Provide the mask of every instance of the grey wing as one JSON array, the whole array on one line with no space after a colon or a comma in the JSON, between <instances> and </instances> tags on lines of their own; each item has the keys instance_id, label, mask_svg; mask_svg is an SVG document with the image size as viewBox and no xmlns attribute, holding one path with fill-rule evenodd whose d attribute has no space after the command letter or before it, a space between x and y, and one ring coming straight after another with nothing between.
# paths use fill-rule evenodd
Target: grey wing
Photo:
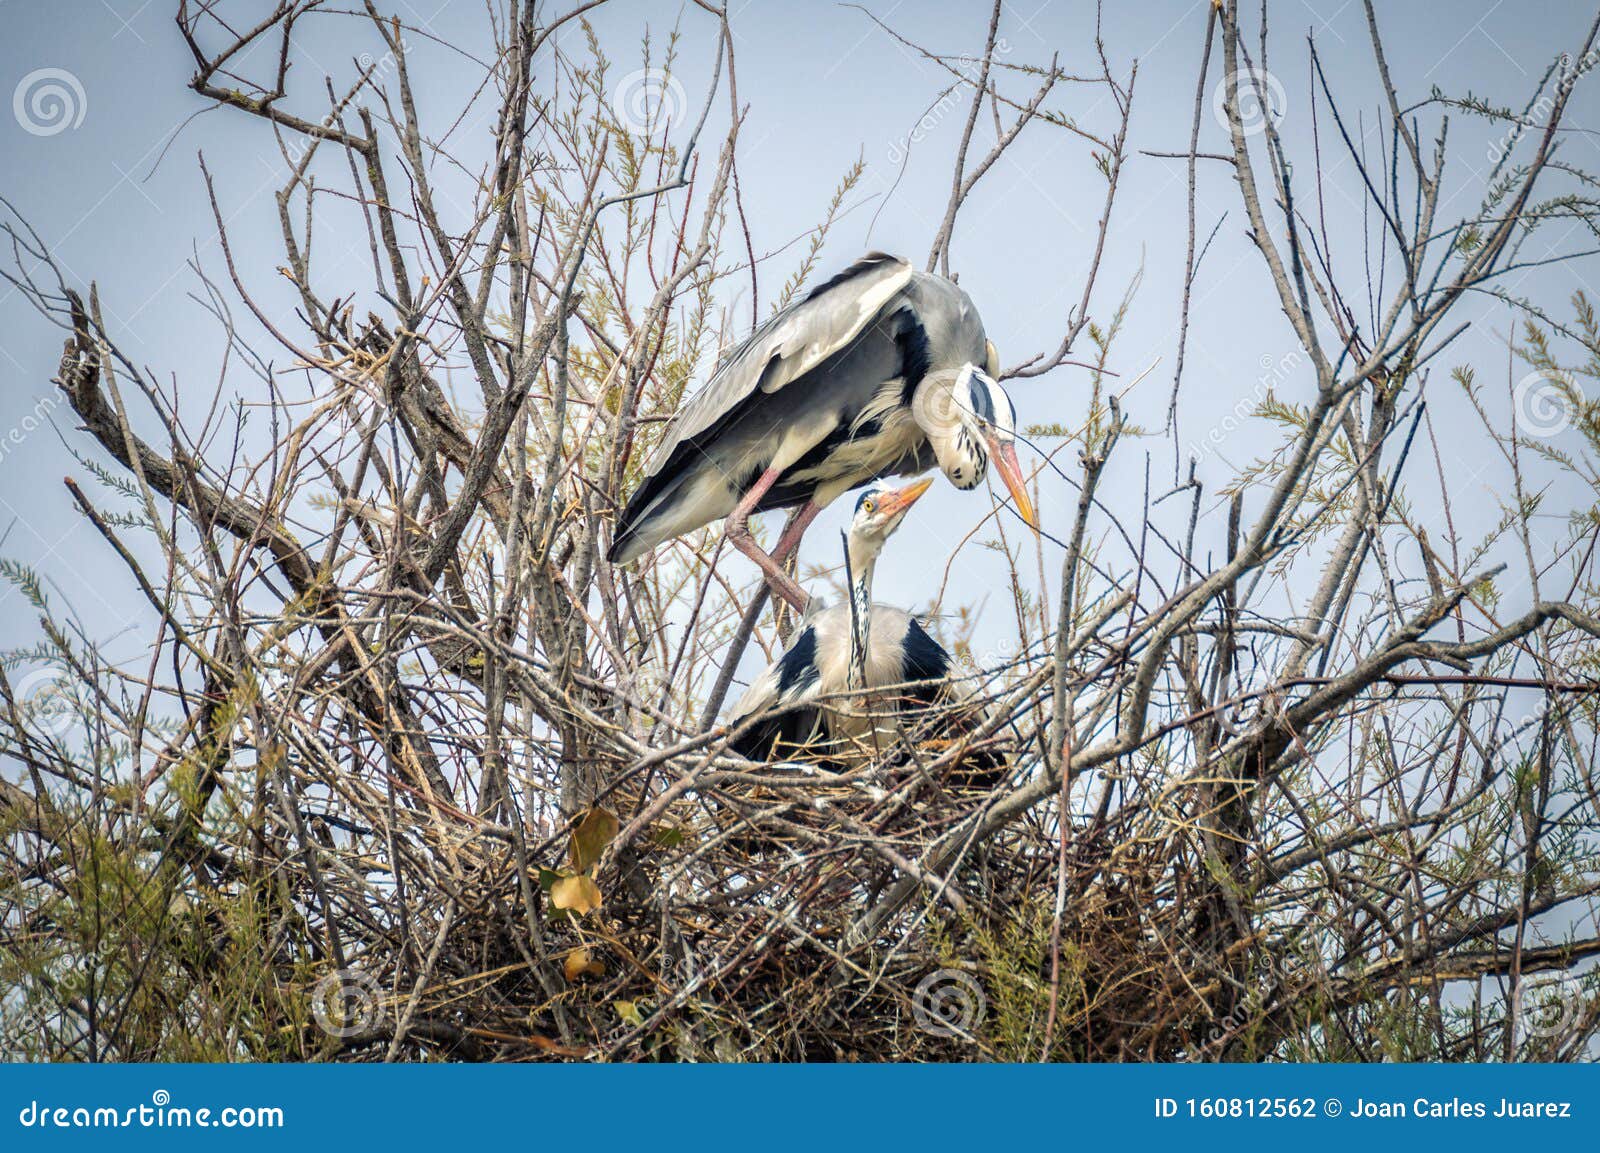
<instances>
[{"instance_id":1,"label":"grey wing","mask_svg":"<svg viewBox=\"0 0 1600 1153\"><path fill-rule=\"evenodd\" d=\"M819 695L819 679L817 663L817 638L814 626L806 625L798 629L788 649L752 682L732 711L732 723L774 707L797 704Z\"/></svg>"},{"instance_id":2,"label":"grey wing","mask_svg":"<svg viewBox=\"0 0 1600 1153\"><path fill-rule=\"evenodd\" d=\"M679 410L645 470L649 476L666 464L680 444L708 430L743 400L758 390L772 394L848 346L912 280L913 267L903 259L874 251L811 292L799 302L779 311L721 360L711 379Z\"/></svg>"},{"instance_id":3,"label":"grey wing","mask_svg":"<svg viewBox=\"0 0 1600 1153\"><path fill-rule=\"evenodd\" d=\"M816 660L817 638L815 625L807 625L798 630L787 651L753 681L732 712L730 725L736 728L749 718L781 707L787 712L757 722L730 741L729 749L749 759L763 761L770 757L779 742L796 746L808 745L818 721L816 709L803 707L820 696L820 678Z\"/></svg>"}]
</instances>

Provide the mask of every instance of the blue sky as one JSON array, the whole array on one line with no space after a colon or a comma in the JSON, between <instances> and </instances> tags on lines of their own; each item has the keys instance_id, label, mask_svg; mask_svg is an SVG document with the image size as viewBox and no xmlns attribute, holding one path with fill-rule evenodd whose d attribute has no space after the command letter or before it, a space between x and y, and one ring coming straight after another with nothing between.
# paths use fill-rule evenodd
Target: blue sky
<instances>
[{"instance_id":1,"label":"blue sky","mask_svg":"<svg viewBox=\"0 0 1600 1153\"><path fill-rule=\"evenodd\" d=\"M280 245L271 195L283 163L256 121L209 105L184 87L192 65L163 0L0 0L0 97L47 68L69 74L70 125L43 135L0 110L0 191L48 242L77 287L96 279L112 330L130 354L197 404L210 404L222 347L189 263L225 275L195 156L205 152L239 259L266 293ZM842 173L860 157L867 172L822 261L826 271L875 246L923 260L949 191L952 155L966 108L916 127L946 82L942 73L849 5L734 0L740 95L751 111L741 138L743 195L758 252L777 251L816 223ZM1137 424L1161 427L1171 385L1185 238L1184 164L1137 153L1186 147L1206 6L1199 0L1107 6L1104 50L1121 76L1138 60L1129 160L1091 313L1105 318L1137 275L1143 278L1111 363L1126 381L1149 372L1124 403ZM1104 186L1085 145L1068 133L1038 126L981 182L956 231L952 260L1008 364L1055 345L1089 263ZM138 615L103 544L72 510L60 477L84 474L67 449L92 451L50 386L62 338L16 294L0 288L0 554L38 566L95 637L113 634ZM1264 379L1291 398L1312 386L1246 231L1236 190L1224 166L1202 164L1197 206L1201 234L1217 229L1197 282L1180 414L1186 446L1218 434L1198 473L1213 490L1270 443L1261 426L1232 416L1251 407ZM1577 44L1591 15L1572 5L1489 2L1378 5L1391 66L1405 103L1424 99L1433 86L1520 107L1550 59ZM1370 128L1379 100L1361 4L1335 0L1274 6L1270 70L1283 88L1281 132L1301 171L1312 171L1307 33L1314 34L1335 90ZM1461 517L1490 524L1505 484L1463 404L1448 400L1447 367L1470 362L1504 385L1506 311L1486 299L1462 306L1473 328L1439 367L1432 390L1446 477L1467 499ZM482 3L401 0L399 12L466 55L419 43L414 61L424 113L448 123L479 78L489 42ZM714 45L714 24L692 5L615 3L593 15L618 77L638 67L640 36L682 29L681 79L691 104L700 101ZM971 498L937 487L879 567L882 599L920 606L931 594L927 565L979 519ZM1024 0L1003 12L1004 59L1091 73L1095 64L1092 3ZM940 53L979 51L989 5L894 1L866 6L896 31ZM1350 285L1361 279L1361 190L1352 164L1331 158L1324 190L1336 262ZM1497 128L1456 116L1443 217L1450 220L1477 204ZM1064 368L1012 390L1024 422L1076 424L1087 384L1082 370ZM1154 438L1124 445L1108 479L1108 500L1136 511L1148 463L1155 494L1171 483L1172 448ZM303 89L373 45L354 20L345 44L337 21L319 21L316 40L298 44L294 80ZM1518 291L1560 309L1570 293L1600 280L1592 257L1515 277ZM1114 123L1103 89L1070 84L1052 104L1099 131ZM16 592L0 588L0 645L32 640L35 629ZM978 600L1000 571L996 560L968 552L954 599ZM1042 511L1048 528L1065 536L1074 497L1060 482L1047 482ZM1600 126L1600 79L1581 79L1574 94L1572 124ZM1575 131L1565 143L1569 162L1600 168L1600 136ZM1219 67L1212 65L1200 149L1221 150L1225 137L1208 110ZM769 299L799 254L791 248L761 270ZM487 152L486 125L469 121L458 130L464 148ZM223 382L224 395L259 396L260 382L236 373ZM985 629L1002 644L1010 609L991 603ZM816 527L817 540L837 540L837 509ZM1204 523L1201 543L1218 547L1221 519ZM1008 93L1025 98L1025 82L1012 77Z\"/></svg>"}]
</instances>

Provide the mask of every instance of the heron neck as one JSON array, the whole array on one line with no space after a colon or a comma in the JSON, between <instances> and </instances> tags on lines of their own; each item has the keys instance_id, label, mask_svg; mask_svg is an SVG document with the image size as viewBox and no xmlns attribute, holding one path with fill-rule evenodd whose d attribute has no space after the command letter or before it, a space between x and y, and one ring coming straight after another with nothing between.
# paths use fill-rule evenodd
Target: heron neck
<instances>
[{"instance_id":1,"label":"heron neck","mask_svg":"<svg viewBox=\"0 0 1600 1153\"><path fill-rule=\"evenodd\" d=\"M851 538L846 549L850 583L851 645L848 688L857 691L867 688L867 663L870 650L871 607L872 603L871 588L878 552Z\"/></svg>"}]
</instances>

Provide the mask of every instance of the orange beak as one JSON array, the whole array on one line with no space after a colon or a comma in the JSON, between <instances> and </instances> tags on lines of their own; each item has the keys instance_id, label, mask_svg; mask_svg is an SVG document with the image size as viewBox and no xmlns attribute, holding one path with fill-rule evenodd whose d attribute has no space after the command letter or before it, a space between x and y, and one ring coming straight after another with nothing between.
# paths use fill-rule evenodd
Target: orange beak
<instances>
[{"instance_id":1,"label":"orange beak","mask_svg":"<svg viewBox=\"0 0 1600 1153\"><path fill-rule=\"evenodd\" d=\"M1015 503L1020 516L1037 534L1040 530L1040 525L1028 494L1022 472L1013 443L1000 443L992 437L989 442L994 465Z\"/></svg>"},{"instance_id":2,"label":"orange beak","mask_svg":"<svg viewBox=\"0 0 1600 1153\"><path fill-rule=\"evenodd\" d=\"M925 478L913 482L905 487L889 492L878 498L878 508L887 513L902 515L932 486L932 478Z\"/></svg>"}]
</instances>

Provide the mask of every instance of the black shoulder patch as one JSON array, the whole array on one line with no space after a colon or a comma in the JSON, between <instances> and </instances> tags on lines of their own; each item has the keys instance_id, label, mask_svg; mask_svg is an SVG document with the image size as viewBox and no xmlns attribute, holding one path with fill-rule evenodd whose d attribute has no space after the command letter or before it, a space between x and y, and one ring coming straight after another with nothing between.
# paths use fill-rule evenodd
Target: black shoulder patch
<instances>
[{"instance_id":1,"label":"black shoulder patch","mask_svg":"<svg viewBox=\"0 0 1600 1153\"><path fill-rule=\"evenodd\" d=\"M923 627L916 619L912 617L902 643L903 653L902 661L903 681L941 680L947 677L952 663L949 654Z\"/></svg>"},{"instance_id":2,"label":"black shoulder patch","mask_svg":"<svg viewBox=\"0 0 1600 1153\"><path fill-rule=\"evenodd\" d=\"M911 309L901 309L896 318L899 324L895 339L900 356L899 373L902 383L901 402L909 407L916 389L927 373L930 365L930 345L927 331Z\"/></svg>"},{"instance_id":3,"label":"black shoulder patch","mask_svg":"<svg viewBox=\"0 0 1600 1153\"><path fill-rule=\"evenodd\" d=\"M886 263L900 263L902 258L879 251L871 251L828 280L819 285L806 294L804 301L810 301L848 281L875 269Z\"/></svg>"},{"instance_id":4,"label":"black shoulder patch","mask_svg":"<svg viewBox=\"0 0 1600 1153\"><path fill-rule=\"evenodd\" d=\"M814 627L808 626L799 635L778 662L779 680L778 689L779 701L784 700L793 692L818 679L816 659L817 639Z\"/></svg>"}]
</instances>

